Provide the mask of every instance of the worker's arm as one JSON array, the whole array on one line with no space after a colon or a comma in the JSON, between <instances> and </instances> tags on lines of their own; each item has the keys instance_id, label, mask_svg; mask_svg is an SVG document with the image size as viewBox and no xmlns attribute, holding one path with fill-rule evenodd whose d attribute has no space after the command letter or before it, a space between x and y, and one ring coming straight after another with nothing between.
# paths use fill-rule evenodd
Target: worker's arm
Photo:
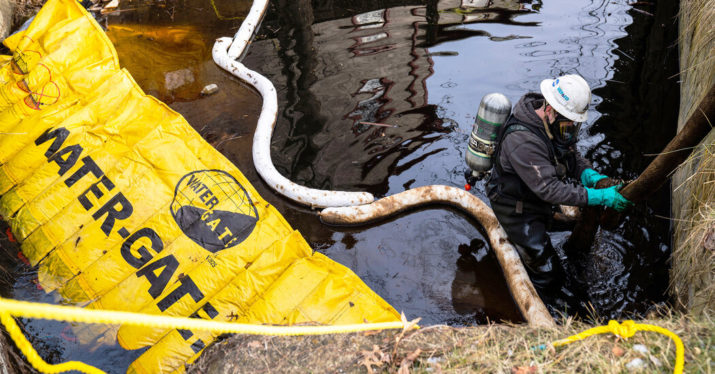
<instances>
[{"instance_id":1,"label":"worker's arm","mask_svg":"<svg viewBox=\"0 0 715 374\"><path fill-rule=\"evenodd\" d=\"M507 135L502 141L500 160L506 172L515 172L533 192L539 198L554 205L561 204L565 205L586 206L588 201L586 189L581 186L565 183L557 177L555 168L551 162L546 144L536 135L528 131L516 131Z\"/></svg>"}]
</instances>

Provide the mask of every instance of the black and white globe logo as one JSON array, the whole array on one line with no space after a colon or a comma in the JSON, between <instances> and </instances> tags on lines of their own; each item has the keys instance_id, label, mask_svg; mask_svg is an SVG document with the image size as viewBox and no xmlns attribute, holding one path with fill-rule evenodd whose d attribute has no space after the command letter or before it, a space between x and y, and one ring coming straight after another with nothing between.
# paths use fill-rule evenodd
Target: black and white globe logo
<instances>
[{"instance_id":1,"label":"black and white globe logo","mask_svg":"<svg viewBox=\"0 0 715 374\"><path fill-rule=\"evenodd\" d=\"M201 246L213 253L236 246L242 242L251 234L259 219L257 210L244 187L232 176L223 170L202 170L186 174L176 185L174 197L170 209L177 224L188 237Z\"/></svg>"}]
</instances>

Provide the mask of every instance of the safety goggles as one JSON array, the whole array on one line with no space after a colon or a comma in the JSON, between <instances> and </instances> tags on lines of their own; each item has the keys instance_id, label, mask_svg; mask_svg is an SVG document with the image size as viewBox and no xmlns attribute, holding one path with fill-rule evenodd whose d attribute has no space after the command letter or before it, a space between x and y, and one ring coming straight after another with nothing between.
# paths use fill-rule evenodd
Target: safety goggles
<instances>
[{"instance_id":1,"label":"safety goggles","mask_svg":"<svg viewBox=\"0 0 715 374\"><path fill-rule=\"evenodd\" d=\"M554 125L557 135L563 143L568 143L566 144L574 143L577 139L581 123L569 119L559 113L558 112Z\"/></svg>"}]
</instances>

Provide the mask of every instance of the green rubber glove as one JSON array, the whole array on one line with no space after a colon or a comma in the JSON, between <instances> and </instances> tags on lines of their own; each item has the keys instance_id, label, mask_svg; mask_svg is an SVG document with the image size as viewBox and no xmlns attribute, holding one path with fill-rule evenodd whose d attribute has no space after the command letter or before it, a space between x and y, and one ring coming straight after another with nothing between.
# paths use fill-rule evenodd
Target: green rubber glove
<instances>
[{"instance_id":1,"label":"green rubber glove","mask_svg":"<svg viewBox=\"0 0 715 374\"><path fill-rule=\"evenodd\" d=\"M594 187L598 181L599 181L608 177L600 174L592 168L586 168L582 173L580 177L583 186L588 187Z\"/></svg>"},{"instance_id":2,"label":"green rubber glove","mask_svg":"<svg viewBox=\"0 0 715 374\"><path fill-rule=\"evenodd\" d=\"M623 185L616 185L608 188L598 189L586 188L587 192L589 206L601 205L612 208L619 212L623 211L634 204L621 195L617 190Z\"/></svg>"}]
</instances>

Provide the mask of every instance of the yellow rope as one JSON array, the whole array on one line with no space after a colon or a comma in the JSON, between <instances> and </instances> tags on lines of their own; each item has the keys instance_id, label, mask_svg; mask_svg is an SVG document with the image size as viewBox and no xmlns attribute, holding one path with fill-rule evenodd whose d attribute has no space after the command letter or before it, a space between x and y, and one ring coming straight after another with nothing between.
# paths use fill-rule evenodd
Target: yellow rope
<instances>
[{"instance_id":1,"label":"yellow rope","mask_svg":"<svg viewBox=\"0 0 715 374\"><path fill-rule=\"evenodd\" d=\"M13 318L9 313L4 312L0 315L0 319L11 337L19 349L26 357L29 363L37 370L44 373L58 373L72 370L92 374L104 374L104 372L92 366L76 361L71 361L55 365L47 363L39 356L30 343L23 334Z\"/></svg>"},{"instance_id":2,"label":"yellow rope","mask_svg":"<svg viewBox=\"0 0 715 374\"><path fill-rule=\"evenodd\" d=\"M55 373L72 370L93 374L104 372L93 367L80 362L68 362L56 365L49 364L42 360L18 327L12 316L74 322L131 325L157 328L188 329L201 330L219 333L231 333L273 335L310 335L329 334L389 329L401 329L418 328L417 324L404 321L343 325L315 326L277 326L245 324L179 317L174 317L127 312L102 310L94 310L71 306L63 306L5 299L0 297L0 319L19 348L37 370L48 373Z\"/></svg>"},{"instance_id":3,"label":"yellow rope","mask_svg":"<svg viewBox=\"0 0 715 374\"><path fill-rule=\"evenodd\" d=\"M404 321L349 325L313 326L275 326L244 324L188 318L115 311L82 309L78 307L54 305L12 300L0 298L0 319L17 346L37 370L47 373L55 373L72 370L93 374L104 372L91 366L75 361L54 365L46 363L37 353L22 333L12 317L16 316L74 322L130 325L159 328L194 329L214 332L271 335L311 335L340 333L387 329L407 329L413 325ZM679 374L683 372L684 360L684 347L680 338L674 333L662 327L645 324L638 324L629 319L620 324L612 319L607 326L598 326L552 343L555 348L598 334L612 333L626 339L631 337L638 331L650 331L662 334L673 340L676 346L676 357L674 373Z\"/></svg>"},{"instance_id":4,"label":"yellow rope","mask_svg":"<svg viewBox=\"0 0 715 374\"><path fill-rule=\"evenodd\" d=\"M638 331L647 331L656 332L669 337L676 344L676 357L674 369L674 374L682 374L684 365L684 347L680 338L674 333L667 329L657 326L646 324L638 324L631 320L625 321L621 324L614 320L610 320L607 326L600 326L589 329L564 339L558 340L551 344L555 347L559 347L597 334L612 333L625 339L632 337Z\"/></svg>"}]
</instances>

